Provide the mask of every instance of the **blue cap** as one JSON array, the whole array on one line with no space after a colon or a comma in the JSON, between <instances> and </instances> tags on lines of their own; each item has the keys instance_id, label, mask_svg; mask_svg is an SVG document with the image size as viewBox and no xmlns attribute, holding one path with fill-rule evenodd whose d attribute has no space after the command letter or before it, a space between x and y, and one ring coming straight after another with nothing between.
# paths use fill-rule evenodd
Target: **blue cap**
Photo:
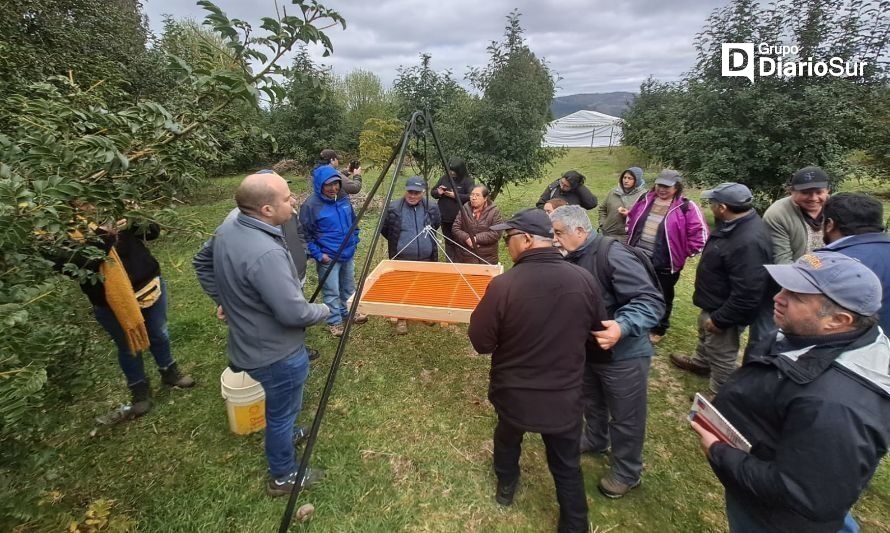
<instances>
[{"instance_id":1,"label":"blue cap","mask_svg":"<svg viewBox=\"0 0 890 533\"><path fill-rule=\"evenodd\" d=\"M406 183L405 190L411 191L422 192L426 190L426 184L424 180L421 176L413 176L408 179Z\"/></svg>"},{"instance_id":2,"label":"blue cap","mask_svg":"<svg viewBox=\"0 0 890 533\"><path fill-rule=\"evenodd\" d=\"M882 289L880 280L875 273L859 261L837 252L821 251L804 255L792 265L764 265L769 273L780 286L792 292L807 294L822 294L847 310L866 316L872 316L881 309Z\"/></svg>"}]
</instances>

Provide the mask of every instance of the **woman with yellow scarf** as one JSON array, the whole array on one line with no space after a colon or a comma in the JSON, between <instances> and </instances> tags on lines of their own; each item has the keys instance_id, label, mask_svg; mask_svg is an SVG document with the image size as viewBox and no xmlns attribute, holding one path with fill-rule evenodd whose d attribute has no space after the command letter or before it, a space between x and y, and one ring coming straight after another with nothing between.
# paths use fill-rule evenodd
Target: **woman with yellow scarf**
<instances>
[{"instance_id":1,"label":"woman with yellow scarf","mask_svg":"<svg viewBox=\"0 0 890 533\"><path fill-rule=\"evenodd\" d=\"M60 260L100 273L104 281L93 283L81 283L81 288L92 304L95 318L111 337L117 346L119 364L124 373L133 402L97 419L100 423L108 424L141 416L151 409L149 380L145 373L142 351L149 349L159 370L162 383L169 386L185 388L194 386L195 382L190 376L181 374L171 352L167 326L167 287L161 277L159 264L146 247L145 242L157 238L161 230L155 223L139 228L127 226L126 221L99 227L94 224L87 224L93 235L86 238L77 230L70 232L72 240L82 243L87 239L95 246L106 251L107 255L102 261L77 261L77 253ZM82 246L74 245L75 250Z\"/></svg>"}]
</instances>

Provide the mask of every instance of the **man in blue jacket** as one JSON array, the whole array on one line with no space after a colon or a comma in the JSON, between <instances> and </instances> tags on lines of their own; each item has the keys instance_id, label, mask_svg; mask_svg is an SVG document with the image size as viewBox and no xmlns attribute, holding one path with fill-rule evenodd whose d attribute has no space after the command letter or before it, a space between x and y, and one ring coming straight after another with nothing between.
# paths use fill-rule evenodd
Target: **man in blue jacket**
<instances>
[{"instance_id":1,"label":"man in blue jacket","mask_svg":"<svg viewBox=\"0 0 890 533\"><path fill-rule=\"evenodd\" d=\"M840 193L830 198L825 202L823 224L823 239L827 246L821 250L836 251L859 260L873 271L881 281L883 296L879 313L880 325L886 335L890 332L890 236L884 233L883 207L881 202L865 194L857 193Z\"/></svg>"},{"instance_id":2,"label":"man in blue jacket","mask_svg":"<svg viewBox=\"0 0 890 533\"><path fill-rule=\"evenodd\" d=\"M882 289L877 276L857 260L836 252L823 251L805 255L792 265L766 265L768 272L783 289L775 296L774 318L780 330L750 350L742 367L732 374L714 399L714 405L751 445L749 453L720 441L717 436L693 422L711 467L725 488L726 514L731 532L831 532L859 530L848 512L872 478L890 443L890 340L876 327Z\"/></svg>"},{"instance_id":3,"label":"man in blue jacket","mask_svg":"<svg viewBox=\"0 0 890 533\"><path fill-rule=\"evenodd\" d=\"M614 240L603 241L604 237L594 232L586 211L582 206L568 205L556 209L551 215L555 239L568 253L566 260L588 270L601 286L601 293L609 318L587 343L583 385L584 417L586 422L580 444L582 452L606 453L611 446L612 464L610 474L601 479L598 485L600 492L608 498L620 498L641 483L642 457L647 411L647 382L653 347L649 339L649 330L657 324L665 309L664 299L640 259L622 243ZM606 253L606 261L600 261L600 253Z\"/></svg>"},{"instance_id":4,"label":"man in blue jacket","mask_svg":"<svg viewBox=\"0 0 890 533\"><path fill-rule=\"evenodd\" d=\"M349 235L349 231L355 220L355 213L347 195L341 191L342 177L332 165L322 165L315 168L312 172L314 192L300 208L299 219L304 231L308 252L316 262L319 281L329 270L330 272L322 288L323 300L331 311L327 321L331 334L337 337L342 335L345 321L349 311L347 301L355 291L354 268L354 255L359 241L358 228ZM360 324L366 322L368 317L357 314L353 323ZM338 259L336 254L345 240L346 244Z\"/></svg>"},{"instance_id":5,"label":"man in blue jacket","mask_svg":"<svg viewBox=\"0 0 890 533\"><path fill-rule=\"evenodd\" d=\"M296 480L298 469L294 457L294 425L301 408L303 387L309 372L308 354L305 347L305 328L323 321L330 313L325 305L306 303L294 264L288 253L281 227L293 215L287 183L276 173L247 175L235 193L238 214L226 218L195 258L193 263L202 288L218 305L218 316L228 323L228 353L232 369L246 372L263 386L265 393L265 450L269 469L268 494L275 496L288 495L297 483L308 485L320 477L320 471L307 469L303 480Z\"/></svg>"}]
</instances>

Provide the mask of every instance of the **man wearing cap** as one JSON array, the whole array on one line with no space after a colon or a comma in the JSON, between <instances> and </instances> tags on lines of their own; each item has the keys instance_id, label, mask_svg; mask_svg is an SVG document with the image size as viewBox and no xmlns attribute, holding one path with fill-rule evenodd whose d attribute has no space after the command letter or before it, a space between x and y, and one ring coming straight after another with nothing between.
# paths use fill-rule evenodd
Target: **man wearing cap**
<instances>
[{"instance_id":1,"label":"man wearing cap","mask_svg":"<svg viewBox=\"0 0 890 533\"><path fill-rule=\"evenodd\" d=\"M309 373L308 354L304 344L306 327L323 322L330 312L325 305L307 303L293 263L287 251L281 225L293 216L289 189L284 179L274 173L259 173L245 177L235 194L238 213L225 219L195 258L193 263L202 288L218 305L218 316L227 320L229 366L238 371L244 371L261 384L265 392L265 449L270 477L266 493L275 496L289 495L297 483L309 484L320 478L320 471L307 469L303 481L295 479L299 468L294 459L295 422L301 409L303 388Z\"/></svg>"},{"instance_id":2,"label":"man wearing cap","mask_svg":"<svg viewBox=\"0 0 890 533\"><path fill-rule=\"evenodd\" d=\"M598 294L597 284L591 274L582 268L566 262L552 243L552 230L549 217L541 209L529 209L518 212L506 222L492 226L491 230L504 231L505 244L515 266L504 274L494 278L471 316L468 335L477 353L491 353L489 396L499 418L494 433L494 468L498 481L495 501L502 505L511 505L519 480L519 460L524 432L533 432L542 434L549 468L554 480L560 511L559 532L588 531L587 506L580 461L581 385L586 341L592 329L600 330L607 315Z\"/></svg>"},{"instance_id":3,"label":"man wearing cap","mask_svg":"<svg viewBox=\"0 0 890 533\"><path fill-rule=\"evenodd\" d=\"M340 162L338 153L332 149L324 149L320 154L319 159L316 163L316 167L323 165L329 165L339 172L341 179L341 190L346 194L352 195L359 193L362 187L362 169L360 165L355 167L351 166L345 171L340 171L339 167Z\"/></svg>"},{"instance_id":4,"label":"man wearing cap","mask_svg":"<svg viewBox=\"0 0 890 533\"><path fill-rule=\"evenodd\" d=\"M833 532L858 530L848 512L870 480L890 444L890 340L876 327L882 289L878 276L859 262L838 252L817 252L805 255L792 265L766 265L768 272L783 289L775 296L775 317L779 331L750 351L742 367L723 385L713 404L751 444L750 454L719 441L716 436L693 423L711 467L725 488L726 512L731 531Z\"/></svg>"},{"instance_id":5,"label":"man wearing cap","mask_svg":"<svg viewBox=\"0 0 890 533\"><path fill-rule=\"evenodd\" d=\"M422 176L413 176L406 181L404 198L392 201L389 205L380 231L382 236L388 241L388 259L438 262L438 250L435 235L441 223L441 217L437 206L429 203L425 197L426 184ZM406 319L399 319L396 324L396 333L402 335L408 332Z\"/></svg>"},{"instance_id":6,"label":"man wearing cap","mask_svg":"<svg viewBox=\"0 0 890 533\"><path fill-rule=\"evenodd\" d=\"M717 226L707 241L697 268L693 303L701 309L698 320L698 343L695 354L691 357L672 353L670 360L678 368L704 376L710 375L710 390L705 396L716 394L736 367L742 330L755 319L758 313L773 296L766 290L768 275L763 266L771 262L770 234L753 207L753 197L749 188L742 184L729 182L702 193L701 198L709 201Z\"/></svg>"},{"instance_id":7,"label":"man wearing cap","mask_svg":"<svg viewBox=\"0 0 890 533\"><path fill-rule=\"evenodd\" d=\"M881 280L883 292L881 307L879 312L880 324L885 334L890 333L890 237L884 231L883 203L868 195L860 193L840 193L829 198L825 204L823 222L823 239L827 246L822 249L839 252L859 260L873 271Z\"/></svg>"},{"instance_id":8,"label":"man wearing cap","mask_svg":"<svg viewBox=\"0 0 890 533\"><path fill-rule=\"evenodd\" d=\"M299 218L305 234L308 251L316 262L319 281L325 278L322 287L323 300L331 312L327 320L330 333L337 337L341 336L349 311L347 301L355 292L354 269L354 257L359 239L357 227L352 233L348 233L356 218L347 195L341 192L342 177L331 165L321 165L312 172L314 192L300 208ZM358 314L352 320L358 325L367 321L367 316ZM342 244L344 248L338 256Z\"/></svg>"},{"instance_id":9,"label":"man wearing cap","mask_svg":"<svg viewBox=\"0 0 890 533\"><path fill-rule=\"evenodd\" d=\"M803 255L822 246L822 209L829 196L829 177L820 167L808 166L793 173L787 187L790 195L773 203L764 213L763 220L772 235L773 261L777 264L786 264L791 263Z\"/></svg>"}]
</instances>

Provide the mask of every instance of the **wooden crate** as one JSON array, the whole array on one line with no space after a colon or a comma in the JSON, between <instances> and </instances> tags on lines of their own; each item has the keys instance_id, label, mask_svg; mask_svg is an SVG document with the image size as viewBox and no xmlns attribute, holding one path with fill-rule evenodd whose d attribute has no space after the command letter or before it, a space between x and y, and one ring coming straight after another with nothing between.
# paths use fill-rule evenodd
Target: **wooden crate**
<instances>
[{"instance_id":1,"label":"wooden crate","mask_svg":"<svg viewBox=\"0 0 890 533\"><path fill-rule=\"evenodd\" d=\"M493 277L504 272L502 265L484 265L394 260L383 260L368 276L358 309L362 314L441 322L457 322L468 323L471 315Z\"/></svg>"}]
</instances>

